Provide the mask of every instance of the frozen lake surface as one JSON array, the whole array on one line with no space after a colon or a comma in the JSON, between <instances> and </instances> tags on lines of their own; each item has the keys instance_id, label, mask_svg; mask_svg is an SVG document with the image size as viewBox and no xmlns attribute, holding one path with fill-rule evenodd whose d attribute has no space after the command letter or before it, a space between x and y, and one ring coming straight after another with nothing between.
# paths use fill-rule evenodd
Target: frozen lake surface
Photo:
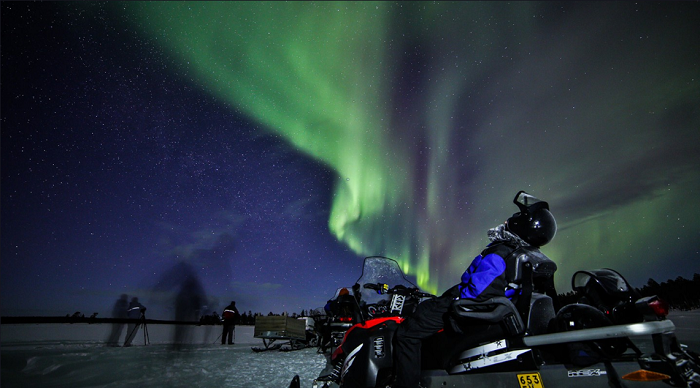
<instances>
[{"instance_id":1,"label":"frozen lake surface","mask_svg":"<svg viewBox=\"0 0 700 388\"><path fill-rule=\"evenodd\" d=\"M251 346L262 346L262 339L253 338L253 326L240 326L236 328L236 345L220 345L221 326L189 326L189 343L177 348L173 346L174 325L148 325L149 345L145 345L143 331L139 330L131 347L106 347L104 341L111 329L111 324L15 324L2 326L1 382L3 387L215 387L287 387L295 374L299 374L306 387L326 365L326 356L317 353L314 347L291 352L274 351L252 352Z\"/></svg>"},{"instance_id":2,"label":"frozen lake surface","mask_svg":"<svg viewBox=\"0 0 700 388\"><path fill-rule=\"evenodd\" d=\"M325 366L325 358L313 349L309 348L293 352L254 352L247 346L196 345L176 351L167 345L133 346L129 348L113 348L87 344L63 344L59 346L3 350L2 359L2 386L11 387L287 387L292 377L298 373L304 382L311 382Z\"/></svg>"},{"instance_id":3,"label":"frozen lake surface","mask_svg":"<svg viewBox=\"0 0 700 388\"><path fill-rule=\"evenodd\" d=\"M293 376L299 374L303 387L310 387L312 381L326 365L326 356L317 353L314 347L291 352L270 351L255 353L250 346L262 346L262 341L253 337L253 326L239 326L236 330L236 344L222 346L218 337L221 327L197 326L190 329L187 344L177 348L172 345L173 325L148 325L150 344L145 346L142 332L138 333L132 347L106 347L103 343L111 328L108 324L4 324L0 333L2 337L1 360L1 382L3 387L172 387L287 387ZM670 317L676 325L678 338L693 350L700 351L700 310L686 312L673 312Z\"/></svg>"}]
</instances>

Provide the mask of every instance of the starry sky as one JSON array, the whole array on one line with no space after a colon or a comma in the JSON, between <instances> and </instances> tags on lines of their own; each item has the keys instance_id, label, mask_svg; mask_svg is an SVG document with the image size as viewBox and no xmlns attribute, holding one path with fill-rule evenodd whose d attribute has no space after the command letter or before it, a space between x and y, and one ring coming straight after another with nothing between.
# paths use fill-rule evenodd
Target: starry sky
<instances>
[{"instance_id":1,"label":"starry sky","mask_svg":"<svg viewBox=\"0 0 700 388\"><path fill-rule=\"evenodd\" d=\"M441 292L458 282L462 272L487 243L486 230L499 224L517 210L511 199L521 189L549 202L559 227L555 240L541 250L560 266L555 279L560 292L570 291L570 278L576 270L613 267L639 288L651 277L659 281L700 273L700 3L696 2L89 2L1 2L2 11L1 298L2 315L64 315L75 311L107 317L120 293L139 297L153 318L172 318L174 298L185 280L194 278L207 295L207 310L219 311L233 299L243 312L294 312L322 306L338 287L352 285L360 275L363 256L384 255L396 259L416 283L429 292Z\"/></svg>"}]
</instances>

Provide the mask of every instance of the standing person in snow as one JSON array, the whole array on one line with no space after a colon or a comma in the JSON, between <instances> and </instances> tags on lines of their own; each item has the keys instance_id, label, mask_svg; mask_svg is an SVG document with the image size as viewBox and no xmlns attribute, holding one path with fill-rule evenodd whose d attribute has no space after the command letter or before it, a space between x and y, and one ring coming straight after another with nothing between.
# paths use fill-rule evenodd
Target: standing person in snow
<instances>
[{"instance_id":1,"label":"standing person in snow","mask_svg":"<svg viewBox=\"0 0 700 388\"><path fill-rule=\"evenodd\" d=\"M550 211L547 203L521 191L515 196L514 203L521 209L504 223L488 231L489 245L474 259L461 278L461 283L449 289L441 296L419 304L414 314L399 325L395 337L395 388L419 388L421 368L421 340L431 336L444 328L444 317L454 299L468 298L478 301L484 301L493 297L505 296L511 298L517 292L506 280L506 258L518 248L530 246L538 248L550 242L556 233L556 222Z\"/></svg>"},{"instance_id":2,"label":"standing person in snow","mask_svg":"<svg viewBox=\"0 0 700 388\"><path fill-rule=\"evenodd\" d=\"M234 344L233 340L234 334L235 326L239 319L240 314L236 307L236 302L232 301L224 310L222 315L223 321L223 330L221 344L223 345L227 343L230 345Z\"/></svg>"},{"instance_id":3,"label":"standing person in snow","mask_svg":"<svg viewBox=\"0 0 700 388\"><path fill-rule=\"evenodd\" d=\"M139 327L145 320L145 314L146 308L139 302L137 297L133 297L129 305L127 312L127 318L135 320L138 319L141 321L137 322L129 323L127 329L127 336L125 340L124 347L130 346L137 332Z\"/></svg>"},{"instance_id":4,"label":"standing person in snow","mask_svg":"<svg viewBox=\"0 0 700 388\"><path fill-rule=\"evenodd\" d=\"M115 302L112 312L112 318L121 319L127 319L128 303L128 298L127 294L122 294L120 298ZM123 331L124 326L125 326L123 322L116 322L112 324L112 329L110 334L107 340L107 346L114 347L118 347L120 337Z\"/></svg>"}]
</instances>

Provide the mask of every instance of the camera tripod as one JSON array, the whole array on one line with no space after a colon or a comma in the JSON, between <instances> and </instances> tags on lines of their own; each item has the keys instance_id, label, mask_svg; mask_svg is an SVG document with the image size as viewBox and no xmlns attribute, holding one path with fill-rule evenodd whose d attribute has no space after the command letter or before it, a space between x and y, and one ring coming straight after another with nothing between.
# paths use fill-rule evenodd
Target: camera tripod
<instances>
[{"instance_id":1,"label":"camera tripod","mask_svg":"<svg viewBox=\"0 0 700 388\"><path fill-rule=\"evenodd\" d=\"M130 337L132 337L141 325L143 325L143 329L144 345L146 345L150 344L150 339L148 331L148 329L144 312L141 312L141 316L140 318L141 322L135 325L131 332L126 336L128 342ZM125 346L129 346L129 344L125 343Z\"/></svg>"},{"instance_id":2,"label":"camera tripod","mask_svg":"<svg viewBox=\"0 0 700 388\"><path fill-rule=\"evenodd\" d=\"M150 339L149 335L144 311L143 313L142 311L141 316L143 328L144 344L145 345L151 344L150 343Z\"/></svg>"}]
</instances>

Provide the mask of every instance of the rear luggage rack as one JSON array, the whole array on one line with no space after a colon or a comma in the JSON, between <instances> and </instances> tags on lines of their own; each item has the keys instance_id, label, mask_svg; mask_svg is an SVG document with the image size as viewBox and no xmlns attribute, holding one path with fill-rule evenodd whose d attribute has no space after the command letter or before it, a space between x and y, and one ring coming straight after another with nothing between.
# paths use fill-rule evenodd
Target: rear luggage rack
<instances>
[{"instance_id":1,"label":"rear luggage rack","mask_svg":"<svg viewBox=\"0 0 700 388\"><path fill-rule=\"evenodd\" d=\"M596 328L579 330L557 333L522 337L523 342L527 347L564 343L603 339L609 339L630 337L674 332L675 326L669 319L662 321L657 321L622 325L618 325Z\"/></svg>"}]
</instances>

